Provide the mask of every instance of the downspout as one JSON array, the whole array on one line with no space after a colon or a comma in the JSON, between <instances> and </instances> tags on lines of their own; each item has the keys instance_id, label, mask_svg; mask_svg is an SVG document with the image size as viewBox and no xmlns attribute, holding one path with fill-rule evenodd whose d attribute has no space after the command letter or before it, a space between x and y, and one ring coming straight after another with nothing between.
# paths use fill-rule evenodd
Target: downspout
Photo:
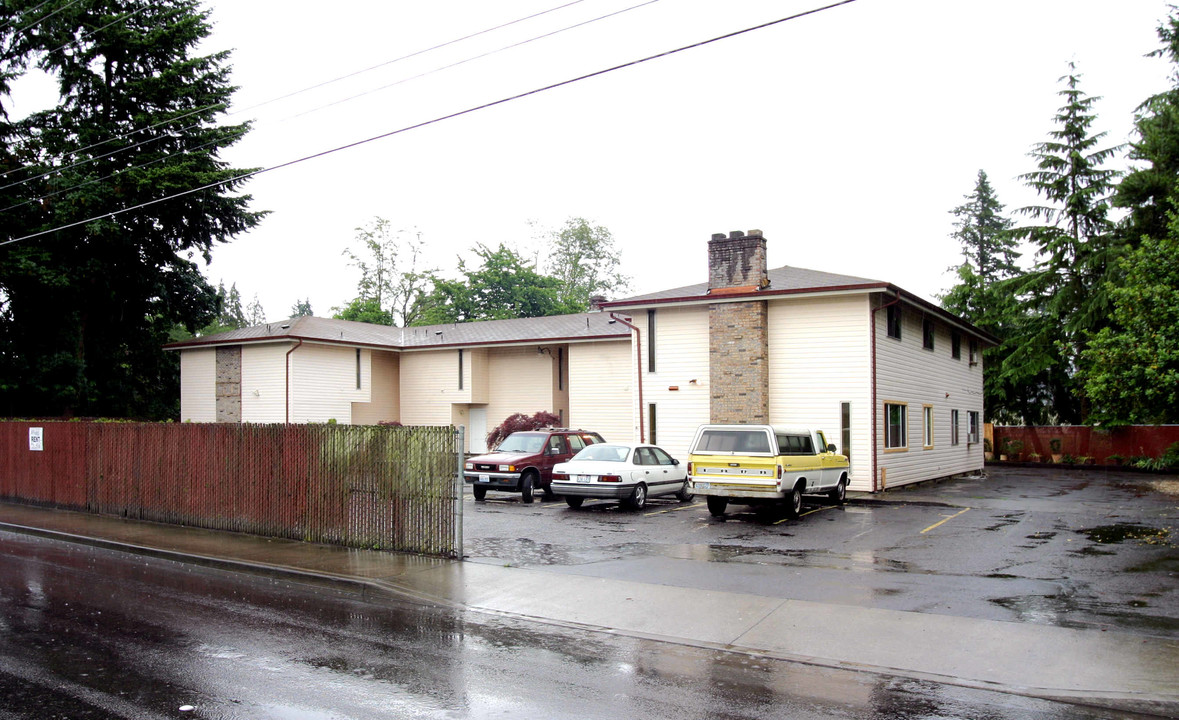
<instances>
[{"instance_id":1,"label":"downspout","mask_svg":"<svg viewBox=\"0 0 1179 720\"><path fill-rule=\"evenodd\" d=\"M286 414L285 423L290 424L290 362L289 358L294 351L304 343L300 337L297 342L285 355L285 365L286 375L285 384L286 388L285 395Z\"/></svg>"},{"instance_id":2,"label":"downspout","mask_svg":"<svg viewBox=\"0 0 1179 720\"><path fill-rule=\"evenodd\" d=\"M620 322L632 330L635 334L636 340L636 360L637 382L639 408L638 417L639 415L640 442L645 442L644 408L643 399L641 334L639 328L626 319L611 312L610 316L612 320Z\"/></svg>"},{"instance_id":3,"label":"downspout","mask_svg":"<svg viewBox=\"0 0 1179 720\"><path fill-rule=\"evenodd\" d=\"M871 357L870 361L871 369L872 423L871 428L872 458L873 471L871 492L875 493L878 489L878 445L877 440L878 418L877 367L877 359L876 344L877 328L875 320L877 311L897 304L901 302L900 294L898 289L895 299L872 309L871 316Z\"/></svg>"}]
</instances>

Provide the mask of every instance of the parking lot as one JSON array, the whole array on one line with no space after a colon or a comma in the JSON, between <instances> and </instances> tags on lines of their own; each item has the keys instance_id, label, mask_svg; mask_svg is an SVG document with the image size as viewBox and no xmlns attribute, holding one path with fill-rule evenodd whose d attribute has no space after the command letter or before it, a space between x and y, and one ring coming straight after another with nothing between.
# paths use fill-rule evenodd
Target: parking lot
<instances>
[{"instance_id":1,"label":"parking lot","mask_svg":"<svg viewBox=\"0 0 1179 720\"><path fill-rule=\"evenodd\" d=\"M848 605L1073 627L1104 628L1165 637L1179 637L1179 554L1175 532L1179 510L1179 477L1097 470L988 467L985 476L928 483L874 495L851 495L844 506L809 499L799 520L731 505L725 518L712 518L703 503L653 498L641 512L629 511L607 501L590 501L575 511L559 498L523 504L517 495L490 493L486 502L477 502L468 494L464 507L465 550L470 561L547 569L555 572Z\"/></svg>"}]
</instances>

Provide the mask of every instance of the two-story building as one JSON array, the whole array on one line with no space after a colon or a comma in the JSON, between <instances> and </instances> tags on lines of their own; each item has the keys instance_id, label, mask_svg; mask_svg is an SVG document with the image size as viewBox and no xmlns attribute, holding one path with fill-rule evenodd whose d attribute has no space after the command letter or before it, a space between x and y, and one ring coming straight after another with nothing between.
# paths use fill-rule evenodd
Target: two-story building
<instances>
[{"instance_id":1,"label":"two-story building","mask_svg":"<svg viewBox=\"0 0 1179 720\"><path fill-rule=\"evenodd\" d=\"M466 426L469 452L482 452L487 431L515 412L553 411L569 426L595 430L611 441L646 440L684 458L697 425L708 423L766 423L821 427L851 459L852 490L871 490L982 469L983 370L981 348L998 340L929 302L886 282L790 267L767 269L765 239L758 230L713 236L708 245L707 282L601 304L590 313L400 329L306 316L168 345L181 353L181 420L203 422L305 422L450 424Z\"/></svg>"}]
</instances>

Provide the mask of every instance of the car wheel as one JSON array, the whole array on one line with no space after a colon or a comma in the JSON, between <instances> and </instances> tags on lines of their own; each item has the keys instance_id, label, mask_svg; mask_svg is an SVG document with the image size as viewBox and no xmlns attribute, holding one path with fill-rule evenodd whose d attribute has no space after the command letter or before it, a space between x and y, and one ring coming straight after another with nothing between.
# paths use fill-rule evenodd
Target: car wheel
<instances>
[{"instance_id":1,"label":"car wheel","mask_svg":"<svg viewBox=\"0 0 1179 720\"><path fill-rule=\"evenodd\" d=\"M719 517L724 515L728 502L726 498L714 496L707 496L707 503L708 509L711 515Z\"/></svg>"},{"instance_id":2,"label":"car wheel","mask_svg":"<svg viewBox=\"0 0 1179 720\"><path fill-rule=\"evenodd\" d=\"M640 482L635 488L632 495L626 501L626 505L633 510L640 510L645 506L647 497L647 486Z\"/></svg>"},{"instance_id":3,"label":"car wheel","mask_svg":"<svg viewBox=\"0 0 1179 720\"><path fill-rule=\"evenodd\" d=\"M472 489L475 501L482 501L486 498L487 489L486 487L475 485Z\"/></svg>"},{"instance_id":4,"label":"car wheel","mask_svg":"<svg viewBox=\"0 0 1179 720\"><path fill-rule=\"evenodd\" d=\"M790 496L786 498L787 506L787 515L791 518L798 518L801 512L802 506L802 489L805 484L801 481L794 486Z\"/></svg>"},{"instance_id":5,"label":"car wheel","mask_svg":"<svg viewBox=\"0 0 1179 720\"><path fill-rule=\"evenodd\" d=\"M690 502L695 495L691 492L689 480L685 480L681 489L676 494L677 499L682 502Z\"/></svg>"},{"instance_id":6,"label":"car wheel","mask_svg":"<svg viewBox=\"0 0 1179 720\"><path fill-rule=\"evenodd\" d=\"M570 508L576 509L581 507L585 498L579 497L565 496L565 500Z\"/></svg>"},{"instance_id":7,"label":"car wheel","mask_svg":"<svg viewBox=\"0 0 1179 720\"><path fill-rule=\"evenodd\" d=\"M846 478L841 478L835 489L829 492L828 496L835 504L844 504L846 497Z\"/></svg>"},{"instance_id":8,"label":"car wheel","mask_svg":"<svg viewBox=\"0 0 1179 720\"><path fill-rule=\"evenodd\" d=\"M531 472L527 472L523 475L521 484L522 500L523 503L529 504L533 502L533 492L535 480L535 473Z\"/></svg>"}]
</instances>

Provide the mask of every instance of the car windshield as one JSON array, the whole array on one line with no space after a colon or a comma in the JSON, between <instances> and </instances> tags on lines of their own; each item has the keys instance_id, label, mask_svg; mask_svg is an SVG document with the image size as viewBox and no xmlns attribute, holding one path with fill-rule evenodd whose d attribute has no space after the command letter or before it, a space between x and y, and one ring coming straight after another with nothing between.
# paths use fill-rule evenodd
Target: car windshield
<instances>
[{"instance_id":1,"label":"car windshield","mask_svg":"<svg viewBox=\"0 0 1179 720\"><path fill-rule=\"evenodd\" d=\"M575 455L572 459L575 461L584 460L618 462L625 462L631 449L625 446L605 444L594 444L586 447Z\"/></svg>"},{"instance_id":2,"label":"car windshield","mask_svg":"<svg viewBox=\"0 0 1179 720\"><path fill-rule=\"evenodd\" d=\"M547 435L542 433L513 433L506 438L498 448L498 452L513 452L536 453L540 452L544 445Z\"/></svg>"}]
</instances>

